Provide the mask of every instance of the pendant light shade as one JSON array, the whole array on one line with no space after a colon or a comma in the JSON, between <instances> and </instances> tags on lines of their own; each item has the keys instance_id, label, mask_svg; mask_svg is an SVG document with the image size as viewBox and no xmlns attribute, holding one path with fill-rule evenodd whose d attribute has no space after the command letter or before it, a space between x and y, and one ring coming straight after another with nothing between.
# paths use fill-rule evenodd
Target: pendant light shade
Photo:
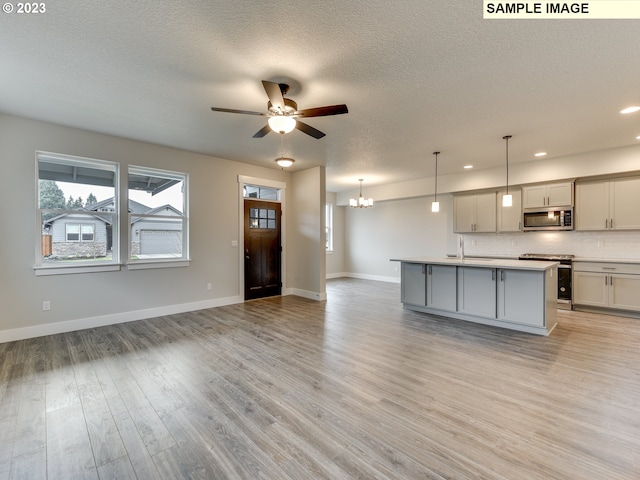
<instances>
[{"instance_id":1,"label":"pendant light shade","mask_svg":"<svg viewBox=\"0 0 640 480\"><path fill-rule=\"evenodd\" d=\"M358 199L350 199L350 207L355 208L367 208L373 206L373 198L366 199L363 197L362 190L362 185L363 179L359 179L360 185L360 191Z\"/></svg>"},{"instance_id":2,"label":"pendant light shade","mask_svg":"<svg viewBox=\"0 0 640 480\"><path fill-rule=\"evenodd\" d=\"M435 181L434 196L434 200L431 205L431 210L434 214L440 211L439 201L438 203L437 198L437 185L438 163L438 155L441 153L437 151L432 153L435 155L436 160L435 161Z\"/></svg>"},{"instance_id":3,"label":"pendant light shade","mask_svg":"<svg viewBox=\"0 0 640 480\"><path fill-rule=\"evenodd\" d=\"M508 190L509 186L509 163L508 156L509 148L508 150L509 140L512 136L511 135L507 135L502 138L506 141L506 194L502 198L502 207L511 207L513 204L513 199L511 193L510 195Z\"/></svg>"}]
</instances>

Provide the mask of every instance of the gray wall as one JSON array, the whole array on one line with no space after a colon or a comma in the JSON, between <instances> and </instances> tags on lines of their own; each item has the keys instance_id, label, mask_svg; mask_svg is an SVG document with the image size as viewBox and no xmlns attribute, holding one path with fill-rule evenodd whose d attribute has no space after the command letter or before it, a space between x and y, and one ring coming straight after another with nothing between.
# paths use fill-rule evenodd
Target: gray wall
<instances>
[{"instance_id":1,"label":"gray wall","mask_svg":"<svg viewBox=\"0 0 640 480\"><path fill-rule=\"evenodd\" d=\"M32 120L0 114L0 161L3 168L3 187L0 191L3 224L11 227L0 235L0 250L3 256L0 295L0 342L25 332L30 336L66 329L57 323L88 319L92 321L76 323L78 327L142 318L170 312L241 300L239 261L240 249L231 245L235 239L242 245L239 235L238 174L286 183L289 189L298 192L298 199L318 194L313 204L298 215L305 220L300 230L294 221L287 224L287 245L297 245L312 240L315 244L295 252L295 259L304 258L304 266L288 260L293 269L284 288L311 290L319 295L324 294L324 284L317 279L320 274L324 277L325 254L318 252L321 218L318 200L320 189L324 190L324 169L312 169L311 173L300 172L295 175L285 171L260 167ZM190 174L190 267L145 270L123 270L115 272L46 276L36 276L33 271L37 228L35 220L36 196L35 150L40 150L119 162L124 173L130 164L184 172ZM46 300L51 301L51 310L44 312L41 303ZM121 218L122 227L127 229L127 218ZM303 184L300 188L294 188L298 177ZM120 184L121 194L126 194L126 185ZM206 291L207 283L212 283L212 291Z\"/></svg>"},{"instance_id":2,"label":"gray wall","mask_svg":"<svg viewBox=\"0 0 640 480\"><path fill-rule=\"evenodd\" d=\"M305 296L318 299L324 299L326 294L325 286L326 278L326 260L324 236L325 224L324 219L326 192L324 167L316 167L292 174L293 178L292 187L287 190L287 226L288 234L287 251L287 278L291 280L292 292Z\"/></svg>"},{"instance_id":3,"label":"gray wall","mask_svg":"<svg viewBox=\"0 0 640 480\"><path fill-rule=\"evenodd\" d=\"M427 255L444 256L454 245L453 228L451 211L453 207L452 195L439 195L441 212L435 213L430 212L432 197L423 197L390 201L376 202L372 208L362 209L345 207L345 271L352 275L365 278L385 280L399 279L399 263L389 261L393 258Z\"/></svg>"}]
</instances>

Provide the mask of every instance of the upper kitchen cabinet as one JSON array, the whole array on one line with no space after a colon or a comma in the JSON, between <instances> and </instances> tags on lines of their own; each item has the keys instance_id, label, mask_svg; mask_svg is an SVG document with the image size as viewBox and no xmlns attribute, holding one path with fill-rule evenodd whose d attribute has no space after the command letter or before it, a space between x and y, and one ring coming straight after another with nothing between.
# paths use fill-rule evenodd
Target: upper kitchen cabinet
<instances>
[{"instance_id":1,"label":"upper kitchen cabinet","mask_svg":"<svg viewBox=\"0 0 640 480\"><path fill-rule=\"evenodd\" d=\"M522 186L522 207L526 209L531 208L558 206L569 206L573 205L573 182L560 182L556 183L552 183L532 185Z\"/></svg>"},{"instance_id":2,"label":"upper kitchen cabinet","mask_svg":"<svg viewBox=\"0 0 640 480\"><path fill-rule=\"evenodd\" d=\"M640 177L623 177L611 179L582 182L576 182L576 230L640 230Z\"/></svg>"},{"instance_id":3,"label":"upper kitchen cabinet","mask_svg":"<svg viewBox=\"0 0 640 480\"><path fill-rule=\"evenodd\" d=\"M496 192L488 192L484 193L462 194L454 196L454 233L477 233L496 232Z\"/></svg>"},{"instance_id":4,"label":"upper kitchen cabinet","mask_svg":"<svg viewBox=\"0 0 640 480\"><path fill-rule=\"evenodd\" d=\"M498 232L518 232L522 230L522 204L521 197L522 195L520 187L509 188L509 192L512 196L512 207L502 207L502 196L507 192L503 191L499 192L497 196L497 228Z\"/></svg>"}]
</instances>

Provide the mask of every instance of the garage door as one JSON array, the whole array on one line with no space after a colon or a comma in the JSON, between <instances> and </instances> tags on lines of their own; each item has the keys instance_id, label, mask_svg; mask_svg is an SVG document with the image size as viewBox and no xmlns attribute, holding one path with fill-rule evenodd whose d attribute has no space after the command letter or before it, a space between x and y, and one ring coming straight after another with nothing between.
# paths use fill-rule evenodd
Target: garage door
<instances>
[{"instance_id":1,"label":"garage door","mask_svg":"<svg viewBox=\"0 0 640 480\"><path fill-rule=\"evenodd\" d=\"M182 254L182 230L141 230L140 247L140 254Z\"/></svg>"}]
</instances>

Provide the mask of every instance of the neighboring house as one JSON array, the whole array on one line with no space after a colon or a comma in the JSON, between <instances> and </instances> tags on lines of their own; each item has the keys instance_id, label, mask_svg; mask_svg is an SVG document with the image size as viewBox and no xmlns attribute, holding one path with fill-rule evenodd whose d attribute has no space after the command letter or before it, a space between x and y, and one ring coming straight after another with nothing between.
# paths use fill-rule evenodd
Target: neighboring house
<instances>
[{"instance_id":1,"label":"neighboring house","mask_svg":"<svg viewBox=\"0 0 640 480\"><path fill-rule=\"evenodd\" d=\"M43 236L51 236L51 251L46 256L51 259L92 258L106 257L111 254L113 241L111 217L107 214L115 209L114 198L109 199L78 209L78 213L67 213L56 216L43 222ZM131 256L147 255L169 255L182 253L182 219L138 217L135 215L157 215L182 217L181 212L169 205L153 208L129 199L128 211L131 215Z\"/></svg>"}]
</instances>

